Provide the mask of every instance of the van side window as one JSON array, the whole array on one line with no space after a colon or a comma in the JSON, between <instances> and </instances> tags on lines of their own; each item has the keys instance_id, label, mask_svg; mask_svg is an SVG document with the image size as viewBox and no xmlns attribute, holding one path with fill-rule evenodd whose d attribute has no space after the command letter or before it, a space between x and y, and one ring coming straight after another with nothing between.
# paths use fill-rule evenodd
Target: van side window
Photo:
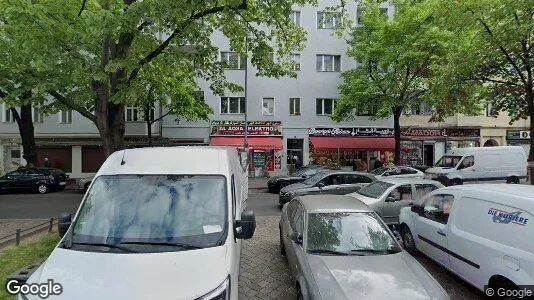
<instances>
[{"instance_id":1,"label":"van side window","mask_svg":"<svg viewBox=\"0 0 534 300\"><path fill-rule=\"evenodd\" d=\"M468 168L474 166L474 157L472 156L466 156L462 161L458 169L463 169Z\"/></svg>"},{"instance_id":2,"label":"van side window","mask_svg":"<svg viewBox=\"0 0 534 300\"><path fill-rule=\"evenodd\" d=\"M232 219L235 220L236 216L236 192L234 175L232 174L231 180L232 198Z\"/></svg>"},{"instance_id":3,"label":"van side window","mask_svg":"<svg viewBox=\"0 0 534 300\"><path fill-rule=\"evenodd\" d=\"M423 205L424 209L423 217L443 224L447 224L448 218L450 214L454 200L454 197L451 195L441 194L437 194L427 199Z\"/></svg>"}]
</instances>

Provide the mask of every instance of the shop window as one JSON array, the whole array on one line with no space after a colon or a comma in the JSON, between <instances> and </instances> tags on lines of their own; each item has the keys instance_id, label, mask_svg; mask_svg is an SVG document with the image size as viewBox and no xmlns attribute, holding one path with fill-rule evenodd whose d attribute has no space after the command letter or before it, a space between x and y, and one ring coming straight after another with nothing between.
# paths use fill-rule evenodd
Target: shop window
<instances>
[{"instance_id":1,"label":"shop window","mask_svg":"<svg viewBox=\"0 0 534 300\"><path fill-rule=\"evenodd\" d=\"M245 98L243 97L221 97L221 109L220 113L223 114L244 114L246 109Z\"/></svg>"},{"instance_id":2,"label":"shop window","mask_svg":"<svg viewBox=\"0 0 534 300\"><path fill-rule=\"evenodd\" d=\"M227 68L228 69L239 70L243 70L246 68L247 64L247 59L246 55L241 54L234 52L221 52L221 62L223 62Z\"/></svg>"},{"instance_id":3,"label":"shop window","mask_svg":"<svg viewBox=\"0 0 534 300\"><path fill-rule=\"evenodd\" d=\"M336 99L324 98L320 98L316 99L316 114L319 115L330 115L334 111Z\"/></svg>"},{"instance_id":4,"label":"shop window","mask_svg":"<svg viewBox=\"0 0 534 300\"><path fill-rule=\"evenodd\" d=\"M270 116L274 115L274 108L275 102L274 104L275 99L273 98L263 98L262 105L263 109L262 111L264 116Z\"/></svg>"},{"instance_id":5,"label":"shop window","mask_svg":"<svg viewBox=\"0 0 534 300\"><path fill-rule=\"evenodd\" d=\"M341 66L340 68L341 62L341 56L339 55L320 54L316 55L316 71L319 72L340 72Z\"/></svg>"},{"instance_id":6,"label":"shop window","mask_svg":"<svg viewBox=\"0 0 534 300\"><path fill-rule=\"evenodd\" d=\"M328 12L321 11L317 12L317 28L320 29L333 29L338 28L341 24L341 13L335 12Z\"/></svg>"},{"instance_id":7,"label":"shop window","mask_svg":"<svg viewBox=\"0 0 534 300\"><path fill-rule=\"evenodd\" d=\"M300 98L290 98L289 101L289 114L292 115L300 115Z\"/></svg>"}]
</instances>

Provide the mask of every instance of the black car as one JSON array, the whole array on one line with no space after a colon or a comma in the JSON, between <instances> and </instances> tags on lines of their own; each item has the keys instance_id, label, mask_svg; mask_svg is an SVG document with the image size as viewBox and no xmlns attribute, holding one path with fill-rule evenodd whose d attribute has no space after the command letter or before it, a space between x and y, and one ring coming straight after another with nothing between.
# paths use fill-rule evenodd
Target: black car
<instances>
[{"instance_id":1,"label":"black car","mask_svg":"<svg viewBox=\"0 0 534 300\"><path fill-rule=\"evenodd\" d=\"M286 186L306 180L307 178L316 174L318 171L323 169L319 167L309 167L298 171L289 175L281 175L273 177L268 181L267 185L269 193L279 193L282 188Z\"/></svg>"},{"instance_id":2,"label":"black car","mask_svg":"<svg viewBox=\"0 0 534 300\"><path fill-rule=\"evenodd\" d=\"M0 192L17 191L21 191L28 190L43 194L53 191L64 190L67 182L68 175L59 169L47 168L24 167L8 173L1 177L0 178Z\"/></svg>"}]
</instances>

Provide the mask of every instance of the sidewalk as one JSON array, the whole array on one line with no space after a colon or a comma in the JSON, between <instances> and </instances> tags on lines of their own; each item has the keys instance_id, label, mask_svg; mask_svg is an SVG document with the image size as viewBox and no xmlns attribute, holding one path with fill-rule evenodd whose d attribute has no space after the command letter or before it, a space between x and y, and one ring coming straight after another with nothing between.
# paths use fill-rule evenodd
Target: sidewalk
<instances>
[{"instance_id":1,"label":"sidewalk","mask_svg":"<svg viewBox=\"0 0 534 300\"><path fill-rule=\"evenodd\" d=\"M248 185L249 185L249 189L266 189L267 187L267 181L270 179L268 178L249 178Z\"/></svg>"}]
</instances>

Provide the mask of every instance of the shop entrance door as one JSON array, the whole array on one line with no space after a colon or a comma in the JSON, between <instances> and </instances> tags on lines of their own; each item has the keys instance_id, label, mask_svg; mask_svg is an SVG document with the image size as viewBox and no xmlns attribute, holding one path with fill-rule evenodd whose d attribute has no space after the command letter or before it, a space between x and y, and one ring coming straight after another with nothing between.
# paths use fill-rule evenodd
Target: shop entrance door
<instances>
[{"instance_id":1,"label":"shop entrance door","mask_svg":"<svg viewBox=\"0 0 534 300\"><path fill-rule=\"evenodd\" d=\"M429 166L433 166L434 164L434 145L432 144L427 144L429 145L424 145L424 165Z\"/></svg>"},{"instance_id":2,"label":"shop entrance door","mask_svg":"<svg viewBox=\"0 0 534 300\"><path fill-rule=\"evenodd\" d=\"M293 164L293 156L297 156L301 163L303 160L303 139L287 139L287 163L288 165Z\"/></svg>"}]
</instances>

